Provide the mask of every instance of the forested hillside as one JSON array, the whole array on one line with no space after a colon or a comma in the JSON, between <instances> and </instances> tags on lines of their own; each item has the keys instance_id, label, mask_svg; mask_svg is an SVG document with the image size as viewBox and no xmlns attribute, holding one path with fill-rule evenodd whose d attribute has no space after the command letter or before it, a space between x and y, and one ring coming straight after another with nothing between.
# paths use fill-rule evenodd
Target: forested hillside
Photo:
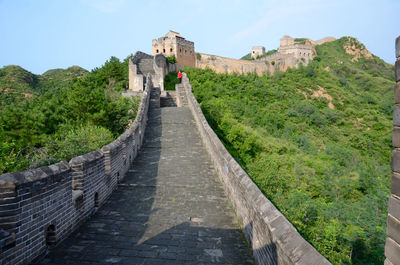
<instances>
[{"instance_id":1,"label":"forested hillside","mask_svg":"<svg viewBox=\"0 0 400 265\"><path fill-rule=\"evenodd\" d=\"M138 98L126 98L121 96L121 92L128 82L128 68L127 59L120 63L119 58L112 57L104 65L89 72L77 66L66 69L58 69L50 70L41 75L35 75L18 66L7 66L0 69L0 173L11 172L53 163L95 150L112 141L125 130L130 120L135 118L138 105Z\"/></svg>"},{"instance_id":2,"label":"forested hillside","mask_svg":"<svg viewBox=\"0 0 400 265\"><path fill-rule=\"evenodd\" d=\"M211 70L186 69L194 92L208 121L226 146L268 198L277 206L307 240L334 264L383 264L387 209L391 173L390 165L393 94L394 80L393 67L370 53L355 38L346 37L316 47L318 55L308 66L277 73L271 76L217 74Z\"/></svg>"}]
</instances>

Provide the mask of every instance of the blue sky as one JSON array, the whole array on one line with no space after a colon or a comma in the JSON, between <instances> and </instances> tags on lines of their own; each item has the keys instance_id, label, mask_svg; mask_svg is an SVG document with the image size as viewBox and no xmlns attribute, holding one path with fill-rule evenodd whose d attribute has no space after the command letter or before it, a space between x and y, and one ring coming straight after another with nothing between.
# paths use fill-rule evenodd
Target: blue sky
<instances>
[{"instance_id":1,"label":"blue sky","mask_svg":"<svg viewBox=\"0 0 400 265\"><path fill-rule=\"evenodd\" d=\"M327 36L339 37L350 36L358 38L371 52L390 63L394 63L394 42L396 37L400 35L400 0L263 0L213 0L158 1L144 0L140 1L128 0L0 0L0 67L12 64L19 65L36 74L41 74L48 69L61 68L77 65L90 70L101 65L112 56L122 59L139 50L151 54L151 39L163 36L169 29L179 32L189 40L195 41L195 51L228 57L239 58L249 52L252 46L263 45L267 50L279 47L279 39L284 35L295 37L306 37L317 40Z\"/></svg>"}]
</instances>

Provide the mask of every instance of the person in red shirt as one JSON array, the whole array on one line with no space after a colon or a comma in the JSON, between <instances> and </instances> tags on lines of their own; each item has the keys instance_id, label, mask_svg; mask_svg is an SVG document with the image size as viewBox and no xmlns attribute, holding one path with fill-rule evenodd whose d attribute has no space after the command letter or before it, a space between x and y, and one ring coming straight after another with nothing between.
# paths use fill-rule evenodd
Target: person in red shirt
<instances>
[{"instance_id":1,"label":"person in red shirt","mask_svg":"<svg viewBox=\"0 0 400 265\"><path fill-rule=\"evenodd\" d=\"M178 73L178 78L180 84L182 80L182 74L180 70Z\"/></svg>"}]
</instances>

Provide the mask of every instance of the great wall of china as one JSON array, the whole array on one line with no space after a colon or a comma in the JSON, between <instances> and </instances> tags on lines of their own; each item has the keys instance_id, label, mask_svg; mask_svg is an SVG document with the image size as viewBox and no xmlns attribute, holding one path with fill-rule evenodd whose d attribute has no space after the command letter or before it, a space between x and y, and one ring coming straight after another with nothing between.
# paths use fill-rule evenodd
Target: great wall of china
<instances>
[{"instance_id":1,"label":"great wall of china","mask_svg":"<svg viewBox=\"0 0 400 265\"><path fill-rule=\"evenodd\" d=\"M176 67L168 64L164 55L157 53L153 56L138 52L129 62L129 95L133 93L142 96L137 116L131 127L115 141L96 151L48 166L26 171L0 175L0 265L11 264L28 264L41 261L53 249L60 248L60 244L95 214L107 201L128 173L141 175L134 170L137 157L145 140L149 109L159 109L161 100L169 94L163 90L163 77ZM183 84L178 86L173 95L177 108L189 109L197 131L215 169L226 195L233 206L237 217L252 251L256 264L331 264L305 240L304 240L293 226L261 192L240 166L227 151L207 122L191 90L189 79L184 75ZM400 36L396 41L396 59L395 72L396 76L393 145L395 149L392 156L392 195L389 201L389 209L386 248L385 246L386 265L400 265L400 151ZM217 264L224 256L220 249L203 249ZM254 68L243 66L235 69L240 73L253 72ZM215 65L207 65L228 73L231 66L219 68ZM114 262L118 264L119 259L108 259ZM149 161L148 167L152 168L154 163ZM142 184L125 184L133 187Z\"/></svg>"}]
</instances>

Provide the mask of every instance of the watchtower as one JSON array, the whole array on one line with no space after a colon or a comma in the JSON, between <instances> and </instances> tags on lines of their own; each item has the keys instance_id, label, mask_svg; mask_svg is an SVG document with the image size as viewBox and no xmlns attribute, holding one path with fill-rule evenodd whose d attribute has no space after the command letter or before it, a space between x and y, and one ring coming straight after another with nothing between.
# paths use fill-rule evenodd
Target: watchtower
<instances>
[{"instance_id":1,"label":"watchtower","mask_svg":"<svg viewBox=\"0 0 400 265\"><path fill-rule=\"evenodd\" d=\"M282 47L294 45L294 39L291 37L287 35L283 36L280 40L280 47Z\"/></svg>"},{"instance_id":2,"label":"watchtower","mask_svg":"<svg viewBox=\"0 0 400 265\"><path fill-rule=\"evenodd\" d=\"M261 46L253 46L251 52L251 57L255 59L258 57L256 56L260 56L264 54L265 54L265 47Z\"/></svg>"},{"instance_id":3,"label":"watchtower","mask_svg":"<svg viewBox=\"0 0 400 265\"><path fill-rule=\"evenodd\" d=\"M280 39L280 42L279 53L283 55L287 55L291 54L293 57L298 58L303 58L308 61L312 59L313 55L313 49L311 44L310 41L305 41L303 44L298 42L293 38L289 36L286 35Z\"/></svg>"},{"instance_id":4,"label":"watchtower","mask_svg":"<svg viewBox=\"0 0 400 265\"><path fill-rule=\"evenodd\" d=\"M183 36L176 32L170 30L164 37L161 37L152 41L152 55L163 54L167 57L174 55L176 58L177 69L185 67L183 66L188 66L195 67L196 60L195 55L194 42L186 40Z\"/></svg>"}]
</instances>

